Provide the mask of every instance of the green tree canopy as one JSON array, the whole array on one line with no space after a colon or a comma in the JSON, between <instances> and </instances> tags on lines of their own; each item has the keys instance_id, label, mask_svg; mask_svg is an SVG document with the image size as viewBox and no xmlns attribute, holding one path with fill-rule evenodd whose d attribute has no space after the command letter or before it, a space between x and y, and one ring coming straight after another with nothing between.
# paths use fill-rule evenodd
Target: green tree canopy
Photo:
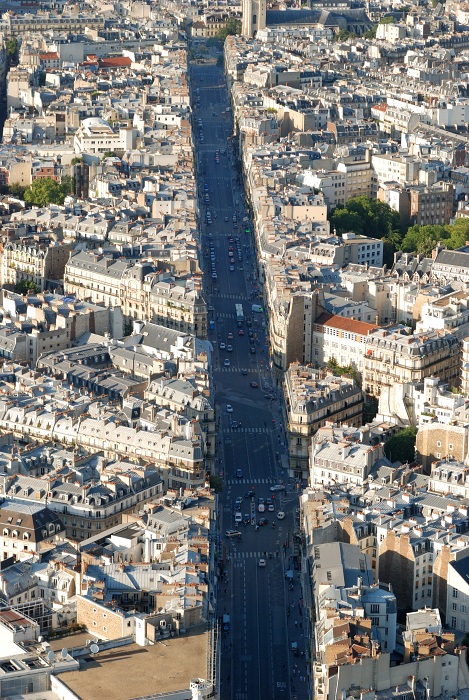
<instances>
[{"instance_id":1,"label":"green tree canopy","mask_svg":"<svg viewBox=\"0 0 469 700\"><path fill-rule=\"evenodd\" d=\"M18 58L18 42L16 37L12 37L7 41L6 46L7 60L9 65L17 63Z\"/></svg>"},{"instance_id":2,"label":"green tree canopy","mask_svg":"<svg viewBox=\"0 0 469 700\"><path fill-rule=\"evenodd\" d=\"M228 19L224 28L220 29L216 37L222 41L224 41L228 35L236 35L241 33L241 21L233 17Z\"/></svg>"},{"instance_id":3,"label":"green tree canopy","mask_svg":"<svg viewBox=\"0 0 469 700\"><path fill-rule=\"evenodd\" d=\"M417 432L417 428L413 427L409 427L402 430L397 434L385 442L384 449L385 455L393 462L398 461L405 463L414 461L415 455L415 445Z\"/></svg>"},{"instance_id":4,"label":"green tree canopy","mask_svg":"<svg viewBox=\"0 0 469 700\"><path fill-rule=\"evenodd\" d=\"M18 183L13 183L9 185L8 190L9 188L9 193L15 197L19 197L17 198L22 199L24 198L25 190L28 188Z\"/></svg>"},{"instance_id":5,"label":"green tree canopy","mask_svg":"<svg viewBox=\"0 0 469 700\"><path fill-rule=\"evenodd\" d=\"M34 294L39 292L40 288L31 280L22 280L15 284L14 291L19 294L26 295L30 292Z\"/></svg>"},{"instance_id":6,"label":"green tree canopy","mask_svg":"<svg viewBox=\"0 0 469 700\"><path fill-rule=\"evenodd\" d=\"M436 225L420 226L422 225L414 225L409 228L402 241L401 247L404 252L417 252L429 256L438 241L446 239L449 235L444 226Z\"/></svg>"},{"instance_id":7,"label":"green tree canopy","mask_svg":"<svg viewBox=\"0 0 469 700\"><path fill-rule=\"evenodd\" d=\"M378 238L388 238L391 242L394 236L396 243L400 241L399 229L401 225L400 214L392 209L387 203L365 196L361 196L350 199L344 206L338 206L330 215L331 227L340 234L351 231L371 237Z\"/></svg>"},{"instance_id":8,"label":"green tree canopy","mask_svg":"<svg viewBox=\"0 0 469 700\"><path fill-rule=\"evenodd\" d=\"M51 203L61 205L64 201L66 195L71 193L73 189L73 183L72 178L65 176L60 184L51 178L41 178L37 179L25 190L24 195L25 201L33 205L42 207L47 206Z\"/></svg>"}]
</instances>

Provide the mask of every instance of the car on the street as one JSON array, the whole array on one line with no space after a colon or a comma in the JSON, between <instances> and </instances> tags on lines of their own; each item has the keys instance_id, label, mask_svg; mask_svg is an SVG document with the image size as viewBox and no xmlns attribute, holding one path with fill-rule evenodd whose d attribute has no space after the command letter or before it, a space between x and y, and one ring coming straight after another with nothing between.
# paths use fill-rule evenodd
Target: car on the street
<instances>
[{"instance_id":1,"label":"car on the street","mask_svg":"<svg viewBox=\"0 0 469 700\"><path fill-rule=\"evenodd\" d=\"M238 331L238 335L240 336L244 336L245 333L243 329L239 329Z\"/></svg>"},{"instance_id":2,"label":"car on the street","mask_svg":"<svg viewBox=\"0 0 469 700\"><path fill-rule=\"evenodd\" d=\"M285 490L285 486L282 484L278 484L271 486L270 489L271 492L283 491Z\"/></svg>"},{"instance_id":3,"label":"car on the street","mask_svg":"<svg viewBox=\"0 0 469 700\"><path fill-rule=\"evenodd\" d=\"M243 473L241 469L237 469L236 472L236 476L237 478L241 478L243 477Z\"/></svg>"},{"instance_id":4,"label":"car on the street","mask_svg":"<svg viewBox=\"0 0 469 700\"><path fill-rule=\"evenodd\" d=\"M233 346L231 345L227 345L226 349L228 352L232 352L233 350Z\"/></svg>"},{"instance_id":5,"label":"car on the street","mask_svg":"<svg viewBox=\"0 0 469 700\"><path fill-rule=\"evenodd\" d=\"M243 501L242 497L240 496L238 496L235 501L235 511L237 511L239 510L241 505Z\"/></svg>"},{"instance_id":6,"label":"car on the street","mask_svg":"<svg viewBox=\"0 0 469 700\"><path fill-rule=\"evenodd\" d=\"M250 346L250 353L252 354L256 354L256 347L254 346Z\"/></svg>"},{"instance_id":7,"label":"car on the street","mask_svg":"<svg viewBox=\"0 0 469 700\"><path fill-rule=\"evenodd\" d=\"M243 518L241 512L236 512L234 518L236 524L237 524L241 523Z\"/></svg>"},{"instance_id":8,"label":"car on the street","mask_svg":"<svg viewBox=\"0 0 469 700\"><path fill-rule=\"evenodd\" d=\"M251 518L249 514L244 514L244 523L245 525L249 525L251 521Z\"/></svg>"},{"instance_id":9,"label":"car on the street","mask_svg":"<svg viewBox=\"0 0 469 700\"><path fill-rule=\"evenodd\" d=\"M262 568L266 567L266 560L262 558L260 559L259 560L258 565L261 569Z\"/></svg>"},{"instance_id":10,"label":"car on the street","mask_svg":"<svg viewBox=\"0 0 469 700\"><path fill-rule=\"evenodd\" d=\"M277 519L282 520L285 518L285 512L281 511L280 510L277 514Z\"/></svg>"},{"instance_id":11,"label":"car on the street","mask_svg":"<svg viewBox=\"0 0 469 700\"><path fill-rule=\"evenodd\" d=\"M232 265L230 265L229 270L231 271L235 271L235 267Z\"/></svg>"},{"instance_id":12,"label":"car on the street","mask_svg":"<svg viewBox=\"0 0 469 700\"><path fill-rule=\"evenodd\" d=\"M229 217L227 216L225 216L224 219L225 222L228 222L229 221Z\"/></svg>"},{"instance_id":13,"label":"car on the street","mask_svg":"<svg viewBox=\"0 0 469 700\"><path fill-rule=\"evenodd\" d=\"M268 507L268 511L270 512L274 512L275 510L275 508L273 504L269 504Z\"/></svg>"},{"instance_id":14,"label":"car on the street","mask_svg":"<svg viewBox=\"0 0 469 700\"><path fill-rule=\"evenodd\" d=\"M224 365L225 367L229 367L230 365L230 361L227 357L224 361Z\"/></svg>"},{"instance_id":15,"label":"car on the street","mask_svg":"<svg viewBox=\"0 0 469 700\"><path fill-rule=\"evenodd\" d=\"M233 338L234 337L232 332L228 332L227 336L228 340L232 340Z\"/></svg>"},{"instance_id":16,"label":"car on the street","mask_svg":"<svg viewBox=\"0 0 469 700\"><path fill-rule=\"evenodd\" d=\"M250 384L251 388L258 388L258 386L259 386L257 382L253 381Z\"/></svg>"},{"instance_id":17,"label":"car on the street","mask_svg":"<svg viewBox=\"0 0 469 700\"><path fill-rule=\"evenodd\" d=\"M246 369L243 369L242 371L242 375L245 376L247 376L248 373Z\"/></svg>"},{"instance_id":18,"label":"car on the street","mask_svg":"<svg viewBox=\"0 0 469 700\"><path fill-rule=\"evenodd\" d=\"M233 408L229 403L228 405L227 403L226 408L227 413L231 413L233 412Z\"/></svg>"},{"instance_id":19,"label":"car on the street","mask_svg":"<svg viewBox=\"0 0 469 700\"><path fill-rule=\"evenodd\" d=\"M226 348L226 344L224 342L220 342L219 347L222 351L223 350Z\"/></svg>"},{"instance_id":20,"label":"car on the street","mask_svg":"<svg viewBox=\"0 0 469 700\"><path fill-rule=\"evenodd\" d=\"M260 517L258 521L259 526L262 526L260 527L267 525L268 523L269 522L267 518L263 517Z\"/></svg>"},{"instance_id":21,"label":"car on the street","mask_svg":"<svg viewBox=\"0 0 469 700\"><path fill-rule=\"evenodd\" d=\"M244 497L247 498L254 498L255 496L255 490L253 489L245 493Z\"/></svg>"},{"instance_id":22,"label":"car on the street","mask_svg":"<svg viewBox=\"0 0 469 700\"><path fill-rule=\"evenodd\" d=\"M262 513L265 512L265 507L264 503L259 503L258 506L258 512Z\"/></svg>"},{"instance_id":23,"label":"car on the street","mask_svg":"<svg viewBox=\"0 0 469 700\"><path fill-rule=\"evenodd\" d=\"M231 538L237 538L242 536L242 534L240 531L232 529L229 529L225 531L225 536Z\"/></svg>"},{"instance_id":24,"label":"car on the street","mask_svg":"<svg viewBox=\"0 0 469 700\"><path fill-rule=\"evenodd\" d=\"M237 429L238 427L238 422L236 421L232 421L231 426L232 429Z\"/></svg>"}]
</instances>

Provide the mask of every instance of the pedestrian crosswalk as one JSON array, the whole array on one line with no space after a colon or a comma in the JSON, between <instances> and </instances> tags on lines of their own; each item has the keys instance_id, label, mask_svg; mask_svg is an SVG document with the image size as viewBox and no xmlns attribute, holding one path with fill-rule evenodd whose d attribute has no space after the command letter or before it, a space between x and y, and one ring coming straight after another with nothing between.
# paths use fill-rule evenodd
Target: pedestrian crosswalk
<instances>
[{"instance_id":1,"label":"pedestrian crosswalk","mask_svg":"<svg viewBox=\"0 0 469 700\"><path fill-rule=\"evenodd\" d=\"M227 367L221 366L222 367L218 367L214 368L214 372L246 372L253 371L254 367L248 368L241 368L234 366Z\"/></svg>"},{"instance_id":2,"label":"pedestrian crosswalk","mask_svg":"<svg viewBox=\"0 0 469 700\"><path fill-rule=\"evenodd\" d=\"M238 294L218 294L217 297L219 299L231 299L236 301L238 302L245 301L249 300L247 295L242 295ZM235 314L226 314L227 316L232 317L234 318ZM219 315L223 316L223 313Z\"/></svg>"},{"instance_id":3,"label":"pedestrian crosswalk","mask_svg":"<svg viewBox=\"0 0 469 700\"><path fill-rule=\"evenodd\" d=\"M269 552L264 551L233 551L230 556L234 559L254 559L269 558ZM272 558L277 558L274 553L270 552L272 554Z\"/></svg>"},{"instance_id":4,"label":"pedestrian crosswalk","mask_svg":"<svg viewBox=\"0 0 469 700\"><path fill-rule=\"evenodd\" d=\"M233 313L223 313L223 312L217 314L217 318L226 318L233 319L235 318L235 314Z\"/></svg>"},{"instance_id":5,"label":"pedestrian crosswalk","mask_svg":"<svg viewBox=\"0 0 469 700\"><path fill-rule=\"evenodd\" d=\"M224 434L225 433L262 433L266 434L271 432L271 429L262 427L240 427L236 428L228 427L223 429Z\"/></svg>"},{"instance_id":6,"label":"pedestrian crosswalk","mask_svg":"<svg viewBox=\"0 0 469 700\"><path fill-rule=\"evenodd\" d=\"M250 480L246 479L228 479L227 482L228 485L251 485L272 484L277 482L273 479L267 478L255 478Z\"/></svg>"}]
</instances>

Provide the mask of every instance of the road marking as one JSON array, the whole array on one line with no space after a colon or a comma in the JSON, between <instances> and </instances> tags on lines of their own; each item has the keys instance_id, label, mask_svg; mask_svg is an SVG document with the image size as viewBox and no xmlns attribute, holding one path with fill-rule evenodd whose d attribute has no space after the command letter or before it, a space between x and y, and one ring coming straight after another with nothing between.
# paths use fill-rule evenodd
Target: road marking
<instances>
[{"instance_id":1,"label":"road marking","mask_svg":"<svg viewBox=\"0 0 469 700\"><path fill-rule=\"evenodd\" d=\"M223 429L223 433L235 433L239 432L244 433L259 433L268 434L272 432L269 428L255 427L249 427L233 428L229 427Z\"/></svg>"}]
</instances>

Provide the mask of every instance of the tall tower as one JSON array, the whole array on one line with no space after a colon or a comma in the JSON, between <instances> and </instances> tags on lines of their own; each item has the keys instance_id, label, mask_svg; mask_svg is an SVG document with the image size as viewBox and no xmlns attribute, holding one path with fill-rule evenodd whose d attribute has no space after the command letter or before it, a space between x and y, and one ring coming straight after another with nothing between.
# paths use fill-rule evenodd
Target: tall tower
<instances>
[{"instance_id":1,"label":"tall tower","mask_svg":"<svg viewBox=\"0 0 469 700\"><path fill-rule=\"evenodd\" d=\"M242 0L242 35L246 37L254 37L257 31L266 27L266 0Z\"/></svg>"}]
</instances>

